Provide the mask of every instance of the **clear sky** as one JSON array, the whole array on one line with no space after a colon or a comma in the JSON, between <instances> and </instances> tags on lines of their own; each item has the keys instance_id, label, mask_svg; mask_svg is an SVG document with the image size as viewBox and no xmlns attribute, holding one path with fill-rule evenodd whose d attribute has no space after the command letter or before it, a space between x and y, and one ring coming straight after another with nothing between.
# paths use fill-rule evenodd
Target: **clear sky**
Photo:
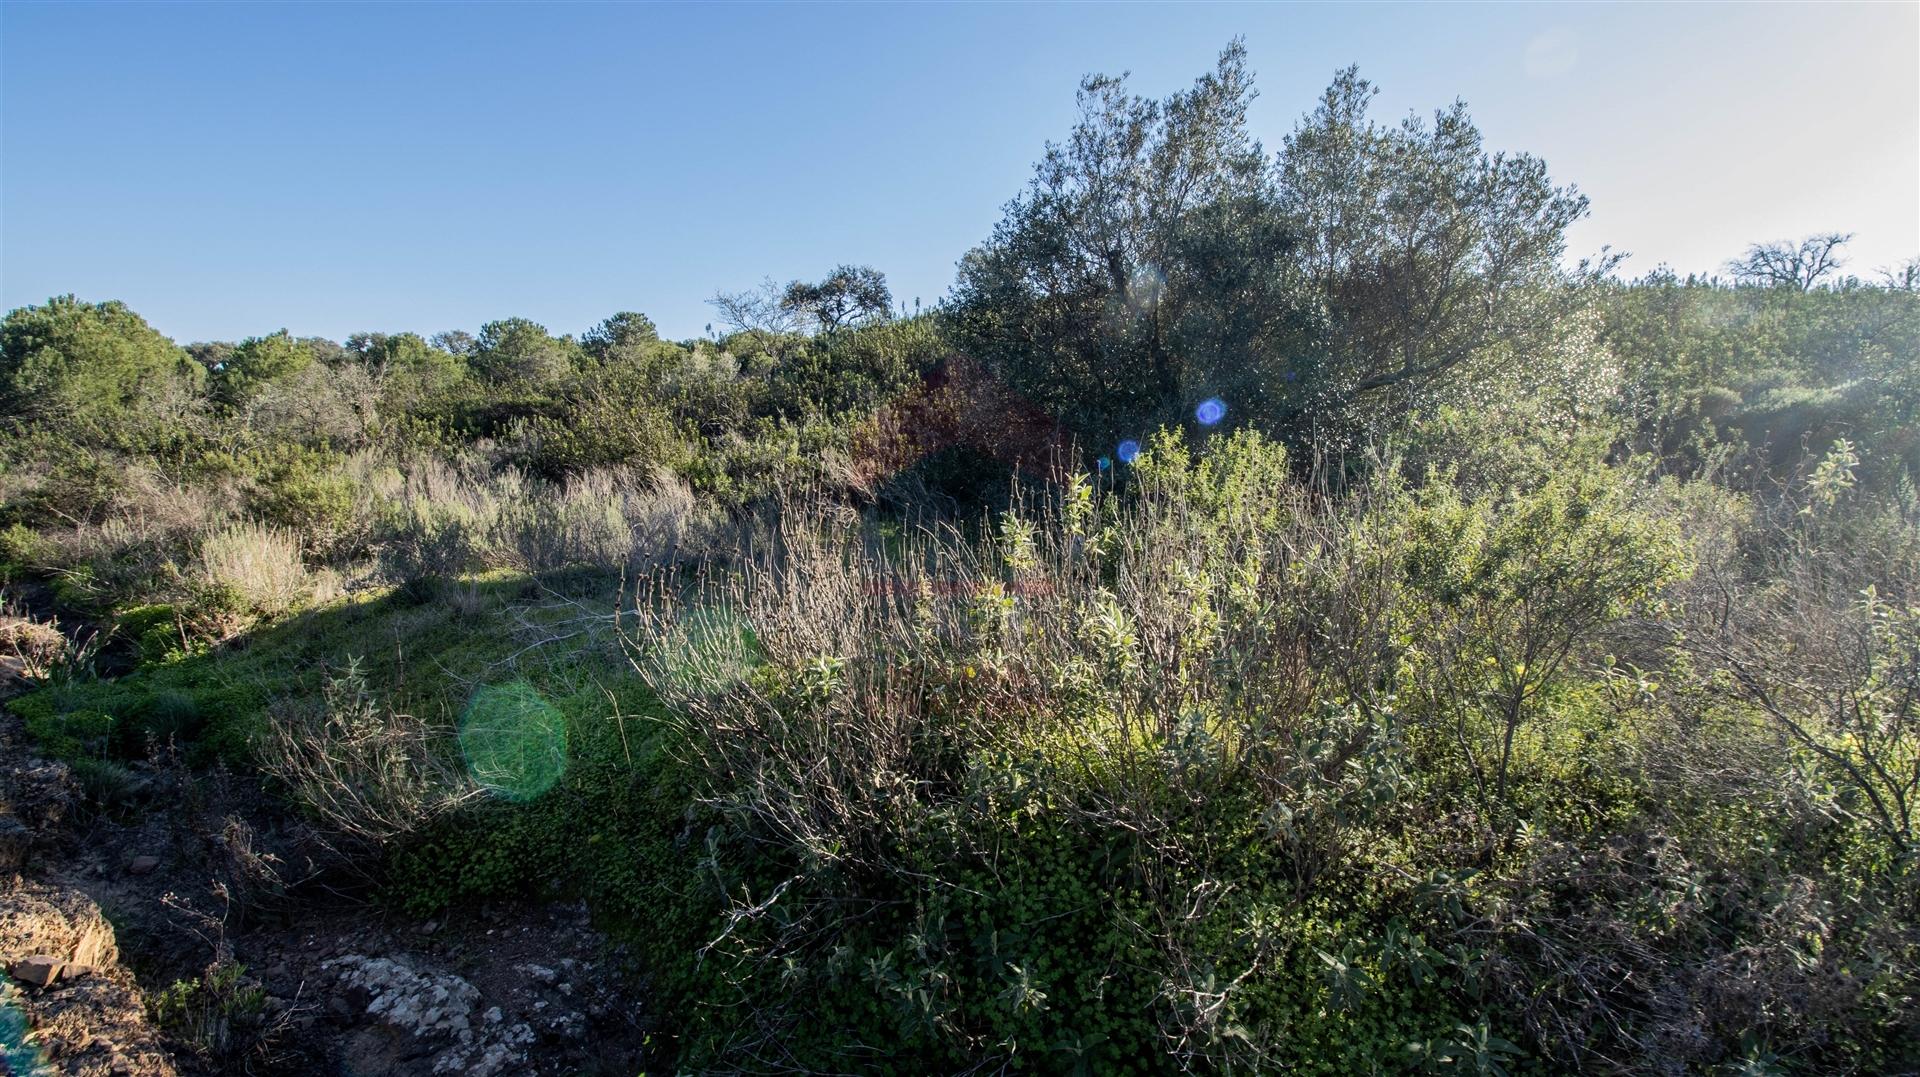
<instances>
[{"instance_id":1,"label":"clear sky","mask_svg":"<svg viewBox=\"0 0 1920 1077\"><path fill-rule=\"evenodd\" d=\"M1082 73L1132 71L1135 90L1159 96L1190 83L1232 35L1245 35L1260 91L1254 126L1271 149L1342 65L1359 63L1388 119L1465 98L1492 147L1533 152L1592 197L1594 212L1572 235L1576 253L1607 245L1633 252L1627 270L1711 271L1751 242L1827 230L1858 232L1849 268L1864 273L1920 253L1920 4L1723 5L862 5L42 4L7 1L0 5L0 299L6 309L62 293L123 300L182 342L289 330L339 339L352 331L465 328L513 314L576 333L616 310L641 309L674 338L701 333L714 291L822 274L841 261L876 265L907 300L944 295L959 255L987 235L1049 138L1065 135Z\"/></svg>"}]
</instances>

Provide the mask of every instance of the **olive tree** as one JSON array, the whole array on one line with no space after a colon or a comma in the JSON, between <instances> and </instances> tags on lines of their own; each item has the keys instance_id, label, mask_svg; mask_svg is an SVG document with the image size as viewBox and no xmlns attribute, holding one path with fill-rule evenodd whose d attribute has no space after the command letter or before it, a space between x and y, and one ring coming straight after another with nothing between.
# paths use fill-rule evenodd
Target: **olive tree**
<instances>
[{"instance_id":1,"label":"olive tree","mask_svg":"<svg viewBox=\"0 0 1920 1077\"><path fill-rule=\"evenodd\" d=\"M1587 198L1550 180L1544 161L1530 155L1489 152L1461 101L1435 112L1430 123L1414 115L1390 127L1368 116L1376 89L1351 67L1337 73L1318 105L1286 139L1277 162L1282 209L1301 265L1327 315L1325 346L1295 373L1304 390L1295 408L1388 416L1423 404L1429 391L1476 360L1521 362L1550 350L1578 296L1561 268L1567 227L1587 212ZM1594 275L1613 264L1605 261L1586 270Z\"/></svg>"},{"instance_id":2,"label":"olive tree","mask_svg":"<svg viewBox=\"0 0 1920 1077\"><path fill-rule=\"evenodd\" d=\"M1252 392L1281 382L1280 358L1304 343L1310 320L1288 261L1291 239L1282 226L1264 151L1248 130L1247 110L1255 95L1243 45L1235 40L1192 88L1157 102L1128 92L1124 77L1090 76L1079 87L1080 120L1064 142L1048 145L1025 192L1011 202L991 239L964 257L949 317L959 343L1080 434L1106 438L1172 417L1187 397L1204 398L1233 380Z\"/></svg>"},{"instance_id":3,"label":"olive tree","mask_svg":"<svg viewBox=\"0 0 1920 1077\"><path fill-rule=\"evenodd\" d=\"M841 265L819 282L793 281L781 295L778 306L798 323L824 333L887 320L891 310L892 296L882 273L869 266Z\"/></svg>"},{"instance_id":4,"label":"olive tree","mask_svg":"<svg viewBox=\"0 0 1920 1077\"><path fill-rule=\"evenodd\" d=\"M1091 76L1080 85L1081 118L1065 142L1049 145L1026 191L1010 203L992 238L965 256L948 316L957 341L1077 432L1104 437L1174 419L1216 395L1240 418L1283 429L1338 424L1348 428L1422 405L1435 387L1473 363L1523 364L1549 353L1578 298L1561 266L1565 228L1587 210L1583 196L1552 183L1541 160L1487 151L1462 104L1386 127L1367 116L1375 90L1352 69L1339 72L1320 102L1270 158L1247 126L1254 89L1244 47L1236 40L1190 89L1156 102L1127 92L1124 77Z\"/></svg>"}]
</instances>

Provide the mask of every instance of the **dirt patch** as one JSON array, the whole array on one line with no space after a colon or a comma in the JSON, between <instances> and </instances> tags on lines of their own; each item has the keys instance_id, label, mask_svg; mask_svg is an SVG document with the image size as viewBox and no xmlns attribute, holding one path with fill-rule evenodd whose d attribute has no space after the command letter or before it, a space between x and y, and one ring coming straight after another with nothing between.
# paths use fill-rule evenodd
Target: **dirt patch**
<instances>
[{"instance_id":1,"label":"dirt patch","mask_svg":"<svg viewBox=\"0 0 1920 1077\"><path fill-rule=\"evenodd\" d=\"M65 766L35 757L15 718L0 717L0 851L0 960L44 957L62 967L52 983L36 986L40 966L20 969L0 1010L0 1053L7 1049L9 1013L39 1063L56 1073L147 1075L282 1071L366 1075L635 1073L647 1066L641 981L626 951L595 930L583 905L532 904L465 909L426 921L401 917L370 901L324 840L250 780L220 770L194 771L163 759L128 765L112 798L82 792Z\"/></svg>"}]
</instances>

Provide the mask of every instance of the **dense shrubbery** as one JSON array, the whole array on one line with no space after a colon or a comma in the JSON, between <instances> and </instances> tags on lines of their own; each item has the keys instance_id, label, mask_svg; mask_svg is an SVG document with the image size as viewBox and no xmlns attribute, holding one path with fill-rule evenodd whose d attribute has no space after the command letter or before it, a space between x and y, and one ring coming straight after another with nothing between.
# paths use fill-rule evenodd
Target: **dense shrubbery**
<instances>
[{"instance_id":1,"label":"dense shrubbery","mask_svg":"<svg viewBox=\"0 0 1920 1077\"><path fill-rule=\"evenodd\" d=\"M639 668L677 716L670 727L718 828L707 835L713 896L728 903L698 1001L736 1015L690 1048L709 1063L926 1070L997 1058L1041 1069L1323 1068L1328 1072L1418 1068L1474 1052L1625 1071L1772 1059L1816 1070L1911 1066L1915 945L1911 821L1881 808L1911 801L1917 774L1909 632L1910 570L1866 566L1801 622L1874 623L1852 640L1875 710L1848 718L1846 680L1809 692L1786 666L1702 661L1737 639L1775 645L1768 625L1733 616L1710 635L1695 626L1688 532L1774 543L1764 524L1741 525L1717 490L1656 482L1582 458L1495 494L1465 498L1443 474L1403 480L1387 460L1368 483L1336 492L1293 481L1279 447L1242 434L1199 454L1166 437L1142 455L1130 495L1070 485L1038 514L1007 514L984 543L947 533L891 544L829 515L791 515L765 559L687 590L664 582L632 639ZM1849 596L1868 582L1906 597L1864 611ZM1771 811L1752 810L1726 782L1770 790ZM1785 714L1787 691L1822 700Z\"/></svg>"},{"instance_id":2,"label":"dense shrubbery","mask_svg":"<svg viewBox=\"0 0 1920 1077\"><path fill-rule=\"evenodd\" d=\"M465 333L173 344L120 304L54 299L0 325L0 650L45 687L13 704L44 749L72 759L103 809L134 800L130 762L159 751L254 769L332 837L340 870L408 909L561 890L585 898L639 947L683 1070L1515 1072L1909 1072L1920 1066L1920 499L1920 297L1905 282L1622 280L1561 266L1564 227L1585 205L1531 157L1487 154L1462 108L1388 129L1366 117L1371 88L1348 71L1270 159L1245 129L1250 82L1237 46L1189 93L1154 103L1089 79L1082 120L935 312L891 320L885 282L865 267L718 300L735 333L665 342L645 316L622 312L575 338L514 317ZM495 757L476 760L474 710L508 698L540 715ZM538 783L502 779L524 748L545 766Z\"/></svg>"},{"instance_id":3,"label":"dense shrubbery","mask_svg":"<svg viewBox=\"0 0 1920 1077\"><path fill-rule=\"evenodd\" d=\"M166 602L212 642L337 589L507 567L537 572L578 564L617 571L633 560L692 552L729 517L747 512L784 486L843 482L850 428L930 369L942 344L929 319L872 325L817 338L747 332L719 342L665 343L642 315L616 314L576 343L518 318L489 324L459 355L409 334L357 334L344 346L277 333L239 343L176 348L123 307L64 299L10 313L5 323L4 389L16 403L0 451L0 514L7 574L53 579L69 612L100 618L119 608Z\"/></svg>"}]
</instances>

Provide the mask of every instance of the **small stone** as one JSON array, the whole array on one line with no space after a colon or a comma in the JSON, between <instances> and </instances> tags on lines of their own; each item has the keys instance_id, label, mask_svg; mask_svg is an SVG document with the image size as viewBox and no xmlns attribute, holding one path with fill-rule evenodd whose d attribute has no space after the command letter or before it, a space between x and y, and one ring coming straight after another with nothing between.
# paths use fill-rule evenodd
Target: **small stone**
<instances>
[{"instance_id":1,"label":"small stone","mask_svg":"<svg viewBox=\"0 0 1920 1077\"><path fill-rule=\"evenodd\" d=\"M129 874L139 876L150 874L158 868L160 861L158 857L146 855L133 858L127 869Z\"/></svg>"},{"instance_id":2,"label":"small stone","mask_svg":"<svg viewBox=\"0 0 1920 1077\"><path fill-rule=\"evenodd\" d=\"M19 960L12 965L9 971L12 978L19 982L42 988L48 987L60 978L64 970L64 964L56 958L44 955L36 955Z\"/></svg>"},{"instance_id":3,"label":"small stone","mask_svg":"<svg viewBox=\"0 0 1920 1077\"><path fill-rule=\"evenodd\" d=\"M433 920L429 920L420 926L419 930L421 934L432 935L439 929L439 923Z\"/></svg>"}]
</instances>

